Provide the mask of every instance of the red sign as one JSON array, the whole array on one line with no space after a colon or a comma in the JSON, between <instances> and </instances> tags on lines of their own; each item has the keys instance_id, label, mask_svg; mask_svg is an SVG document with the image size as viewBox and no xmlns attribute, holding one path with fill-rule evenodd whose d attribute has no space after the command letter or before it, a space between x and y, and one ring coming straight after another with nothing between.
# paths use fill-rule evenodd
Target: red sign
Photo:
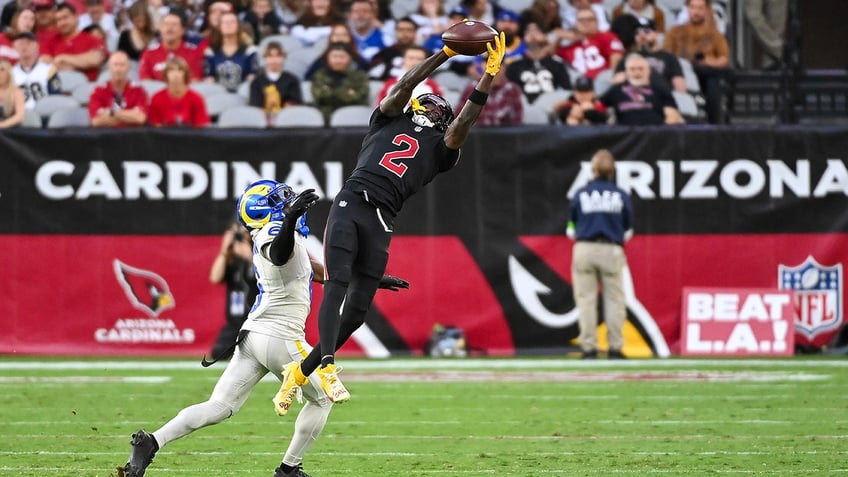
<instances>
[{"instance_id":1,"label":"red sign","mask_svg":"<svg viewBox=\"0 0 848 477\"><path fill-rule=\"evenodd\" d=\"M792 355L794 351L794 305L792 292L772 289L746 288L683 288L681 355Z\"/></svg>"}]
</instances>

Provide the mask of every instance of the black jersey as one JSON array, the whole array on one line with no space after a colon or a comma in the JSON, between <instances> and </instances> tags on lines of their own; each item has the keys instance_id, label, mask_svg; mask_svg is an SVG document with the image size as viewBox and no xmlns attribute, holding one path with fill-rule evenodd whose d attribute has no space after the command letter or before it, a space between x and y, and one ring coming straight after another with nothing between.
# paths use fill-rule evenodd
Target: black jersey
<instances>
[{"instance_id":1,"label":"black jersey","mask_svg":"<svg viewBox=\"0 0 848 477\"><path fill-rule=\"evenodd\" d=\"M437 174L447 171L456 165L459 159L459 150L449 149L444 141L444 134L432 128L415 125L405 114L392 117L384 114L378 107L372 115L369 123L370 129L363 142L355 169L347 181L353 191L367 191L368 199L395 216L400 210L404 201L434 179Z\"/></svg>"}]
</instances>

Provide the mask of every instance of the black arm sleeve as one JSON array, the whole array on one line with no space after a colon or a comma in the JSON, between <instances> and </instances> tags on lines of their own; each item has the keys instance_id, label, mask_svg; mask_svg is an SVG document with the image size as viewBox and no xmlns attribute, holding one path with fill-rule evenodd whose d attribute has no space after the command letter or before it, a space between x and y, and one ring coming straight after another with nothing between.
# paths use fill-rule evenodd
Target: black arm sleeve
<instances>
[{"instance_id":1,"label":"black arm sleeve","mask_svg":"<svg viewBox=\"0 0 848 477\"><path fill-rule=\"evenodd\" d=\"M291 219L287 216L282 222L281 229L279 233L274 239L270 245L269 252L269 256L273 264L277 266L285 265L293 253L295 228L298 218Z\"/></svg>"}]
</instances>

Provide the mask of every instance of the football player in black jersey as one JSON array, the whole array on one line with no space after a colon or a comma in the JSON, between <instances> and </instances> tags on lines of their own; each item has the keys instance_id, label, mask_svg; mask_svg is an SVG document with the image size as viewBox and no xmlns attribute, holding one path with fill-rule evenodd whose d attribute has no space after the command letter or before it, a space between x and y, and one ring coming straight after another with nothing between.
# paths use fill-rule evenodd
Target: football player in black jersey
<instances>
[{"instance_id":1,"label":"football player in black jersey","mask_svg":"<svg viewBox=\"0 0 848 477\"><path fill-rule=\"evenodd\" d=\"M413 89L456 53L446 47L407 72L373 113L369 123L370 128L359 153L356 167L335 199L329 214L324 241L325 265L324 295L318 317L320 342L303 361L286 367L282 387L274 399L275 408L290 403L299 386L308 383L306 376L317 370L323 389L334 403L350 400L350 395L338 378L333 354L364 321L366 313L378 288L408 288L408 282L384 274L394 219L405 201L441 173L453 168L459 160L460 149L486 101L493 78L499 73L505 52L505 40L502 32L489 43L486 70L458 116L454 118L451 106L443 97L430 93L411 99Z\"/></svg>"}]
</instances>

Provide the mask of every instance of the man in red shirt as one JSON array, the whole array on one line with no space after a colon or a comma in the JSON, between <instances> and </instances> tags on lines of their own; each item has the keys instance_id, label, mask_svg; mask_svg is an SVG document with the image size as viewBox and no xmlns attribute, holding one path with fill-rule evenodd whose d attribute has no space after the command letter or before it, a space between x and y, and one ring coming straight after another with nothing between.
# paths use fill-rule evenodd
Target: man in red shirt
<instances>
[{"instance_id":1,"label":"man in red shirt","mask_svg":"<svg viewBox=\"0 0 848 477\"><path fill-rule=\"evenodd\" d=\"M614 33L608 31L604 32L599 31L597 18L595 12L590 8L579 9L576 16L577 24L577 30L571 34L576 38L568 45L557 49L557 55L561 57L572 67L588 78L594 79L601 71L609 69L613 71L623 56L624 50L622 43Z\"/></svg>"},{"instance_id":2,"label":"man in red shirt","mask_svg":"<svg viewBox=\"0 0 848 477\"><path fill-rule=\"evenodd\" d=\"M176 12L170 12L160 22L160 28L161 42L157 47L145 50L140 59L139 78L165 81L164 75L165 65L168 59L175 56L183 58L188 65L192 81L197 81L203 79L203 50L183 40L185 32L185 19Z\"/></svg>"},{"instance_id":3,"label":"man in red shirt","mask_svg":"<svg viewBox=\"0 0 848 477\"><path fill-rule=\"evenodd\" d=\"M204 99L200 94L190 89L189 84L190 76L188 66L185 60L179 57L174 57L165 62L164 73L167 84L166 88L154 94L150 101L149 114L149 121L152 126L181 127L195 127L199 128L206 127L210 122Z\"/></svg>"},{"instance_id":4,"label":"man in red shirt","mask_svg":"<svg viewBox=\"0 0 848 477\"><path fill-rule=\"evenodd\" d=\"M138 126L144 125L147 121L148 103L147 94L143 87L134 84L129 80L130 60L126 53L122 51L117 51L110 56L108 63L110 78L106 83L95 88L90 96L88 107L92 127L115 127Z\"/></svg>"},{"instance_id":5,"label":"man in red shirt","mask_svg":"<svg viewBox=\"0 0 848 477\"><path fill-rule=\"evenodd\" d=\"M41 52L47 52L46 48L53 38L59 35L55 25L55 4L53 0L33 0L32 5L35 12L35 31Z\"/></svg>"},{"instance_id":6,"label":"man in red shirt","mask_svg":"<svg viewBox=\"0 0 848 477\"><path fill-rule=\"evenodd\" d=\"M50 39L47 43L47 48L42 57L44 61L51 62L57 70L76 70L85 73L90 81L94 81L98 78L101 66L107 57L108 53L103 40L87 33L78 31L77 24L77 14L73 6L64 2L58 6L55 15L56 25L59 35Z\"/></svg>"}]
</instances>

